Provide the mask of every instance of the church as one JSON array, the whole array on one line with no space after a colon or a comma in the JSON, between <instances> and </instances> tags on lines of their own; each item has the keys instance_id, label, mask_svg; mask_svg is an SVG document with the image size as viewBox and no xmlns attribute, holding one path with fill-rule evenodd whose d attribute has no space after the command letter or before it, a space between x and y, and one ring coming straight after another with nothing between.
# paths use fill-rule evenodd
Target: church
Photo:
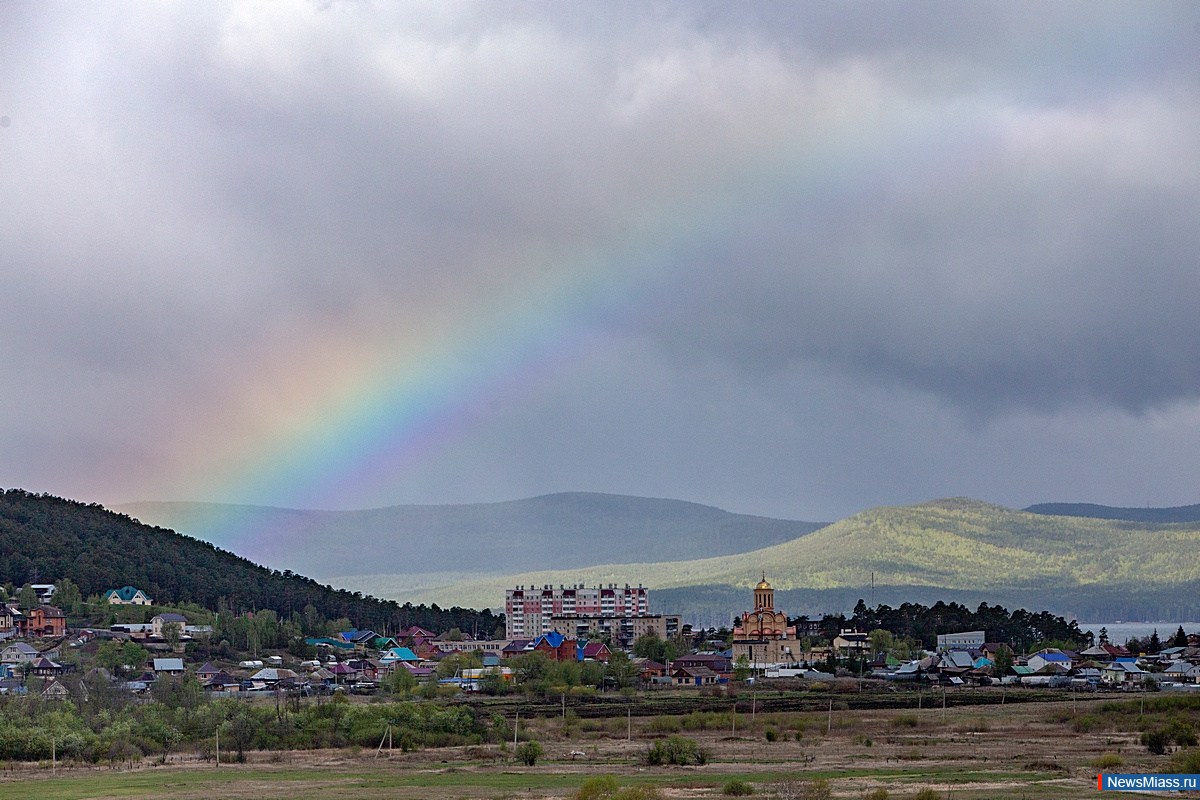
<instances>
[{"instance_id":1,"label":"church","mask_svg":"<svg viewBox=\"0 0 1200 800\"><path fill-rule=\"evenodd\" d=\"M774 608L774 590L766 580L764 571L761 580L754 589L754 610L742 613L740 626L735 626L732 647L732 656L735 663L744 655L752 667L760 668L780 664L794 663L799 659L801 650L794 626L788 626L787 614Z\"/></svg>"}]
</instances>

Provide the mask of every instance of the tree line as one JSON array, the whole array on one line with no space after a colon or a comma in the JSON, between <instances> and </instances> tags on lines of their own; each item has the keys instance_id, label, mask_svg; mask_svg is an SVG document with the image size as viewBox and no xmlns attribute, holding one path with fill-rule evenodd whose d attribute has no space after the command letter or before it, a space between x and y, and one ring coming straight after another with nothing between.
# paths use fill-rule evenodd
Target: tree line
<instances>
[{"instance_id":1,"label":"tree line","mask_svg":"<svg viewBox=\"0 0 1200 800\"><path fill-rule=\"evenodd\" d=\"M271 570L202 541L166 529L148 526L96 504L86 504L45 494L12 489L0 491L0 578L16 586L69 577L84 598L130 584L145 591L157 605L195 604L213 610L221 600L237 613L270 609L286 620L311 609L328 620L349 619L355 626L390 634L414 624L436 633L455 628L489 637L504 620L490 611L397 603L325 585L287 570Z\"/></svg>"}]
</instances>

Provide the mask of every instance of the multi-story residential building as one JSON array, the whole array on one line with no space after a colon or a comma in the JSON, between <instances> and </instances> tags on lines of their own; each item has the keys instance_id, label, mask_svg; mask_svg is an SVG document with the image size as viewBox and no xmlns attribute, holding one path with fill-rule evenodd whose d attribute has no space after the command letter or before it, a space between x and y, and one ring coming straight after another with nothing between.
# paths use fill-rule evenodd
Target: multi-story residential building
<instances>
[{"instance_id":1,"label":"multi-story residential building","mask_svg":"<svg viewBox=\"0 0 1200 800\"><path fill-rule=\"evenodd\" d=\"M596 638L607 636L613 642L629 647L640 636L651 635L661 638L671 638L681 632L681 618L677 615L648 614L641 616L552 616L548 623L548 631L556 632L569 637L579 639Z\"/></svg>"},{"instance_id":2,"label":"multi-story residential building","mask_svg":"<svg viewBox=\"0 0 1200 800\"><path fill-rule=\"evenodd\" d=\"M575 619L580 618L635 618L649 615L648 589L641 587L609 585L600 587L569 586L517 587L506 591L506 639L535 638L553 630L551 620L555 617Z\"/></svg>"}]
</instances>

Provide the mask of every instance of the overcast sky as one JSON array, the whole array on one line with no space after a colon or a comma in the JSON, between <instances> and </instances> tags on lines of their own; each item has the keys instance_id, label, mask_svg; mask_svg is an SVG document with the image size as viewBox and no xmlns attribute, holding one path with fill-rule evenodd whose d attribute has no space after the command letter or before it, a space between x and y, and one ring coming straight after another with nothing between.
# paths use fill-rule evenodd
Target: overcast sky
<instances>
[{"instance_id":1,"label":"overcast sky","mask_svg":"<svg viewBox=\"0 0 1200 800\"><path fill-rule=\"evenodd\" d=\"M868 507L961 494L1014 506L1052 500L1162 506L1200 502L1200 5L1073 3L441 3L264 2L52 4L0 1L0 484L112 504L133 500L202 499L331 508L503 500L572 489L679 498L773 516L831 520Z\"/></svg>"}]
</instances>

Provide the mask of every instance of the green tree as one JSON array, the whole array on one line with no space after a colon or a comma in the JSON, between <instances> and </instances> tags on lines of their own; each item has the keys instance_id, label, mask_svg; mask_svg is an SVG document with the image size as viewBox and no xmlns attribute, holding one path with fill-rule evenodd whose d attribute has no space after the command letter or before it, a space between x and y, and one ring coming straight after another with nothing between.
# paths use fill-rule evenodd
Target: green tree
<instances>
[{"instance_id":1,"label":"green tree","mask_svg":"<svg viewBox=\"0 0 1200 800\"><path fill-rule=\"evenodd\" d=\"M131 641L127 641L121 646L120 653L120 664L126 671L135 673L141 670L145 665L149 656L148 651L138 643Z\"/></svg>"},{"instance_id":2,"label":"green tree","mask_svg":"<svg viewBox=\"0 0 1200 800\"><path fill-rule=\"evenodd\" d=\"M81 610L82 598L79 587L68 578L63 578L56 582L56 590L54 596L54 603L67 614L77 614Z\"/></svg>"},{"instance_id":3,"label":"green tree","mask_svg":"<svg viewBox=\"0 0 1200 800\"><path fill-rule=\"evenodd\" d=\"M610 659L605 669L606 678L612 681L617 688L622 689L634 686L638 679L638 669L623 650L616 650L611 653Z\"/></svg>"},{"instance_id":4,"label":"green tree","mask_svg":"<svg viewBox=\"0 0 1200 800\"><path fill-rule=\"evenodd\" d=\"M162 630L164 639L173 650L181 640L183 629L179 623L175 622L169 622L164 624Z\"/></svg>"},{"instance_id":5,"label":"green tree","mask_svg":"<svg viewBox=\"0 0 1200 800\"><path fill-rule=\"evenodd\" d=\"M651 633L640 637L634 642L633 653L636 657L648 658L665 665L677 658L680 653L678 645L673 641L661 639L655 634Z\"/></svg>"},{"instance_id":6,"label":"green tree","mask_svg":"<svg viewBox=\"0 0 1200 800\"><path fill-rule=\"evenodd\" d=\"M25 610L33 609L39 605L37 595L30 583L26 583L20 590L17 595L17 600L21 608Z\"/></svg>"},{"instance_id":7,"label":"green tree","mask_svg":"<svg viewBox=\"0 0 1200 800\"><path fill-rule=\"evenodd\" d=\"M1008 674L1011 670L1015 662L1015 655L1012 650L1006 645L1001 645L993 655L993 665L996 676L1002 677Z\"/></svg>"},{"instance_id":8,"label":"green tree","mask_svg":"<svg viewBox=\"0 0 1200 800\"><path fill-rule=\"evenodd\" d=\"M891 632L884 629L878 629L871 631L868 635L868 639L870 643L872 652L877 656L889 654L894 646L895 642L894 636Z\"/></svg>"},{"instance_id":9,"label":"green tree","mask_svg":"<svg viewBox=\"0 0 1200 800\"><path fill-rule=\"evenodd\" d=\"M735 681L744 682L751 676L752 671L747 654L742 654L735 660L734 665L733 677Z\"/></svg>"},{"instance_id":10,"label":"green tree","mask_svg":"<svg viewBox=\"0 0 1200 800\"><path fill-rule=\"evenodd\" d=\"M1170 641L1171 647L1188 647L1188 642L1187 636L1181 624Z\"/></svg>"},{"instance_id":11,"label":"green tree","mask_svg":"<svg viewBox=\"0 0 1200 800\"><path fill-rule=\"evenodd\" d=\"M534 766L544 753L543 747L537 741L528 741L521 744L516 751L516 757L524 764L530 767Z\"/></svg>"},{"instance_id":12,"label":"green tree","mask_svg":"<svg viewBox=\"0 0 1200 800\"><path fill-rule=\"evenodd\" d=\"M410 696L417 687L418 683L414 675L405 667L397 665L394 671L389 677L385 685L391 693L404 697Z\"/></svg>"}]
</instances>

